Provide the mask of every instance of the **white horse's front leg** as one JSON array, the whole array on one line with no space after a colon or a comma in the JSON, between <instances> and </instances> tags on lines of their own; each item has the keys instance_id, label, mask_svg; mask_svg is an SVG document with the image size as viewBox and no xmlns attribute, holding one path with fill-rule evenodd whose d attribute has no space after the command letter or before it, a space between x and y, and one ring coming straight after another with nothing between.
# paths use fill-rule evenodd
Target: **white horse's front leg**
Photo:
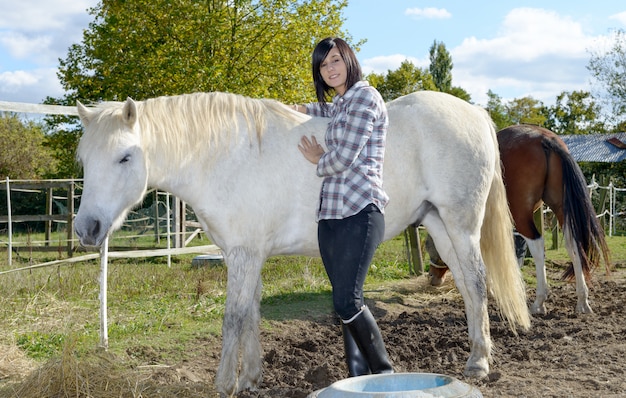
<instances>
[{"instance_id":1,"label":"white horse's front leg","mask_svg":"<svg viewBox=\"0 0 626 398\"><path fill-rule=\"evenodd\" d=\"M545 245L543 237L540 237L534 240L526 238L529 250L535 263L536 273L536 298L530 309L531 314L545 315L547 311L545 303L549 295L549 291L545 266Z\"/></svg>"},{"instance_id":2,"label":"white horse's front leg","mask_svg":"<svg viewBox=\"0 0 626 398\"><path fill-rule=\"evenodd\" d=\"M231 396L244 389L249 388L254 389L262 380L262 353L259 336L261 285L261 268L266 258L256 251L245 247L237 247L226 253L225 260L228 269L227 296L222 331L222 350L221 359L216 376L216 388L222 396ZM240 349L242 353L240 370L239 358Z\"/></svg>"},{"instance_id":3,"label":"white horse's front leg","mask_svg":"<svg viewBox=\"0 0 626 398\"><path fill-rule=\"evenodd\" d=\"M565 245L572 261L576 282L577 301L576 310L577 313L591 313L593 312L588 301L588 289L582 269L581 257L577 245L573 240L568 228L566 227L564 230Z\"/></svg>"}]
</instances>

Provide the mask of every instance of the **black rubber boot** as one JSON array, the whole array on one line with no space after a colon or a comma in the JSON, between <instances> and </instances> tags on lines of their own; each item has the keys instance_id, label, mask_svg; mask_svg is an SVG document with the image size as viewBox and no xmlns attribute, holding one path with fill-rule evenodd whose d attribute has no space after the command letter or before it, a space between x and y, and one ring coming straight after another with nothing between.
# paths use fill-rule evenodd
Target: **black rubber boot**
<instances>
[{"instance_id":1,"label":"black rubber boot","mask_svg":"<svg viewBox=\"0 0 626 398\"><path fill-rule=\"evenodd\" d=\"M523 266L524 262L525 255L528 247L525 238L520 234L516 232L514 232L514 241L516 253L516 256L518 260L518 264L521 268Z\"/></svg>"},{"instance_id":2,"label":"black rubber boot","mask_svg":"<svg viewBox=\"0 0 626 398\"><path fill-rule=\"evenodd\" d=\"M367 375L371 373L369 367L368 362L359 348L347 325L341 322L346 363L348 368L349 376L351 377L363 375Z\"/></svg>"},{"instance_id":3,"label":"black rubber boot","mask_svg":"<svg viewBox=\"0 0 626 398\"><path fill-rule=\"evenodd\" d=\"M358 346L369 364L369 368L372 374L387 373L393 373L393 368L388 356L380 331L375 320L368 307L364 306L362 311L352 320L346 324Z\"/></svg>"}]
</instances>

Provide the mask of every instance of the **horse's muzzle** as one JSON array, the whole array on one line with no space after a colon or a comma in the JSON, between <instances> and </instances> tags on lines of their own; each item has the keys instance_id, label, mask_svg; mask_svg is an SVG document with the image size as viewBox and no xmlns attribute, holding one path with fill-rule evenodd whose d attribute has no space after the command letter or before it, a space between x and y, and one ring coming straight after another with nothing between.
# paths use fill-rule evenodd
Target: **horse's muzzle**
<instances>
[{"instance_id":1,"label":"horse's muzzle","mask_svg":"<svg viewBox=\"0 0 626 398\"><path fill-rule=\"evenodd\" d=\"M91 218L91 219L85 221L76 225L75 228L75 232L79 239L81 246L93 246L97 247L101 245L103 241L106 234L101 234L102 226L100 220Z\"/></svg>"}]
</instances>

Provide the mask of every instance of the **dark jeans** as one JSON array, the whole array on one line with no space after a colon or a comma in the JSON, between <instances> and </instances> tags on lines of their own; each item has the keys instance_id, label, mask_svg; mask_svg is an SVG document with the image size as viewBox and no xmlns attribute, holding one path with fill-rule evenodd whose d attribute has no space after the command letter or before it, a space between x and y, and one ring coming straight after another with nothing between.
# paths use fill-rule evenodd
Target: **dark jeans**
<instances>
[{"instance_id":1,"label":"dark jeans","mask_svg":"<svg viewBox=\"0 0 626 398\"><path fill-rule=\"evenodd\" d=\"M385 227L384 216L374 204L370 204L360 212L344 219L320 220L318 224L318 239L321 256L333 290L333 307L342 320L348 320L357 314L364 304L363 287L370 264L377 247L382 241Z\"/></svg>"}]
</instances>

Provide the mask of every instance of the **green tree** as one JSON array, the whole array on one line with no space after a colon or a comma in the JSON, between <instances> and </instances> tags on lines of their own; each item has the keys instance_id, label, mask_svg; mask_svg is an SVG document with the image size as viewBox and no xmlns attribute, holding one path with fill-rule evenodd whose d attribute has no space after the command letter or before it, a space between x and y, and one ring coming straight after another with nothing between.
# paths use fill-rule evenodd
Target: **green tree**
<instances>
[{"instance_id":1,"label":"green tree","mask_svg":"<svg viewBox=\"0 0 626 398\"><path fill-rule=\"evenodd\" d=\"M595 101L589 92L581 91L574 91L572 92L563 92L557 96L556 101L554 106L544 108L544 112L546 119L544 126L549 129L559 134L578 134L605 133L603 123L598 120L600 113L600 107Z\"/></svg>"},{"instance_id":2,"label":"green tree","mask_svg":"<svg viewBox=\"0 0 626 398\"><path fill-rule=\"evenodd\" d=\"M486 109L490 115L498 131L511 125L520 124L533 124L542 126L546 119L545 113L542 102L529 97L517 98L503 104L501 97L489 90L487 94L489 99Z\"/></svg>"},{"instance_id":3,"label":"green tree","mask_svg":"<svg viewBox=\"0 0 626 398\"><path fill-rule=\"evenodd\" d=\"M471 99L471 95L464 89L458 86L454 86L450 88L450 89L447 93L464 100L468 102L472 102Z\"/></svg>"},{"instance_id":4,"label":"green tree","mask_svg":"<svg viewBox=\"0 0 626 398\"><path fill-rule=\"evenodd\" d=\"M405 60L398 69L393 71L389 70L386 74L369 74L366 78L372 86L376 87L385 101L390 101L401 96L417 91L424 90L436 90L436 87L429 72L425 69L418 68L412 62Z\"/></svg>"},{"instance_id":5,"label":"green tree","mask_svg":"<svg viewBox=\"0 0 626 398\"><path fill-rule=\"evenodd\" d=\"M514 124L508 113L506 106L502 102L501 97L492 91L490 89L487 93L488 98L488 102L486 108L493 121L495 125L497 130L500 130Z\"/></svg>"},{"instance_id":6,"label":"green tree","mask_svg":"<svg viewBox=\"0 0 626 398\"><path fill-rule=\"evenodd\" d=\"M339 36L350 42L352 38L342 30L342 11L347 4L347 0L210 0L203 2L184 0L173 2L166 0L108 0L100 3L89 12L95 19L84 32L82 42L70 46L66 59L61 59L58 76L67 94L62 98L48 98L44 103L74 106L77 99L85 103L120 100L130 97L139 100L165 95L173 95L202 91L225 91L254 97L273 98L288 102L305 102L315 100L310 73L311 51L320 39L329 36ZM58 177L77 177L80 170L74 161L76 145L81 130L76 117L48 116L46 120L50 146L59 160ZM352 43L357 52L360 43Z\"/></svg>"},{"instance_id":7,"label":"green tree","mask_svg":"<svg viewBox=\"0 0 626 398\"><path fill-rule=\"evenodd\" d=\"M452 73L453 63L451 57L444 44L435 40L429 50L430 60L429 71L433 79L433 81L438 90L444 92L449 92L452 87Z\"/></svg>"},{"instance_id":8,"label":"green tree","mask_svg":"<svg viewBox=\"0 0 626 398\"><path fill-rule=\"evenodd\" d=\"M450 55L443 42L434 41L429 50L430 60L429 71L437 90L450 94L466 101L471 102L471 96L467 91L460 87L456 86L452 86L452 75L453 63Z\"/></svg>"},{"instance_id":9,"label":"green tree","mask_svg":"<svg viewBox=\"0 0 626 398\"><path fill-rule=\"evenodd\" d=\"M611 122L616 125L626 120L626 32L623 30L617 30L613 37L614 39L612 48L606 52L600 49L591 52L591 56L587 68L591 73L594 85L598 94L594 94L603 101L611 109L606 114Z\"/></svg>"},{"instance_id":10,"label":"green tree","mask_svg":"<svg viewBox=\"0 0 626 398\"><path fill-rule=\"evenodd\" d=\"M293 1L283 0L211 0L203 2L184 0L173 2L166 0L104 1L90 11L95 18L83 35L83 43L71 45L66 59L60 60L59 78L68 94L66 99L72 103L76 99L89 101L122 100L129 96L140 100L157 96L203 91L226 91L255 97L274 98L285 100L300 100L315 98L310 82L310 53L317 41L327 36L341 36L350 41L349 36L341 30L342 21L341 12L348 1L324 0Z\"/></svg>"},{"instance_id":11,"label":"green tree","mask_svg":"<svg viewBox=\"0 0 626 398\"><path fill-rule=\"evenodd\" d=\"M510 121L514 124L533 124L542 126L547 118L542 111L543 107L543 103L529 96L526 97L513 99L505 105L506 112Z\"/></svg>"},{"instance_id":12,"label":"green tree","mask_svg":"<svg viewBox=\"0 0 626 398\"><path fill-rule=\"evenodd\" d=\"M0 141L3 143L0 146L0 178L4 179L8 177L12 179L36 179L44 177L55 169L55 161L45 146L45 137L42 126L32 121L25 123L15 114L9 113L0 113Z\"/></svg>"}]
</instances>

